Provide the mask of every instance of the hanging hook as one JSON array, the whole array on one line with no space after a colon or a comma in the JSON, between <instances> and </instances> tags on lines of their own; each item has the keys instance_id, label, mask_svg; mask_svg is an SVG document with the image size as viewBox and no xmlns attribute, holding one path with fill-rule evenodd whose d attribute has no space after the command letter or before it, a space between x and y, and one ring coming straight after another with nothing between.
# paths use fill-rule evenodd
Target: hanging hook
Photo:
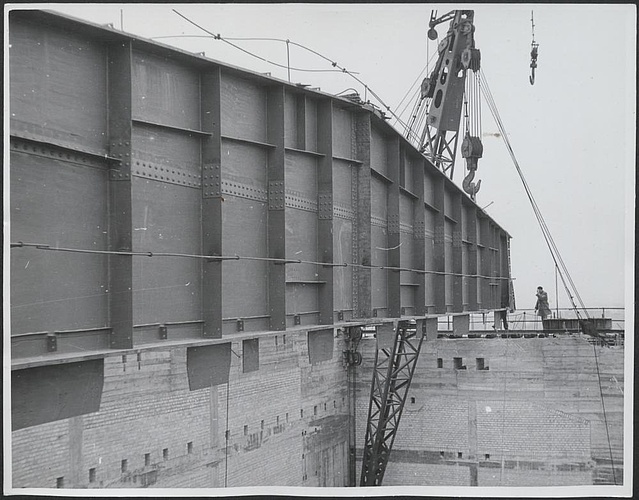
<instances>
[{"instance_id":1,"label":"hanging hook","mask_svg":"<svg viewBox=\"0 0 639 500\"><path fill-rule=\"evenodd\" d=\"M462 184L464 191L468 193L473 201L475 200L475 194L479 191L481 183L481 179L476 183L472 182L475 176L475 169L471 169L463 180Z\"/></svg>"}]
</instances>

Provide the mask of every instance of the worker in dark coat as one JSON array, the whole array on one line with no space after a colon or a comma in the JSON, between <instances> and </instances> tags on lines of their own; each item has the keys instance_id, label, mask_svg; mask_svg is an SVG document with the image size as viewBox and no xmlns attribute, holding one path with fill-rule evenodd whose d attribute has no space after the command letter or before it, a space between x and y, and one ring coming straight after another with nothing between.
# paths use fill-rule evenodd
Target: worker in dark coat
<instances>
[{"instance_id":1,"label":"worker in dark coat","mask_svg":"<svg viewBox=\"0 0 639 500\"><path fill-rule=\"evenodd\" d=\"M543 325L545 318L551 315L551 311L548 300L548 296L541 286L539 286L536 293L537 301L535 307L536 314L541 317Z\"/></svg>"}]
</instances>

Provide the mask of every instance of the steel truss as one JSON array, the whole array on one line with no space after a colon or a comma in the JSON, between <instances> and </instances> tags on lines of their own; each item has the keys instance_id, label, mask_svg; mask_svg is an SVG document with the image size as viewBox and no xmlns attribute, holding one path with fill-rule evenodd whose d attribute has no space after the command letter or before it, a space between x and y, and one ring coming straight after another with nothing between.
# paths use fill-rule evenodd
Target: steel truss
<instances>
[{"instance_id":1,"label":"steel truss","mask_svg":"<svg viewBox=\"0 0 639 500\"><path fill-rule=\"evenodd\" d=\"M378 345L376 352L368 416L360 484L362 486L377 486L381 485L403 409L423 340L422 321L418 321L416 330L409 329L410 324L406 322L399 322L395 333L392 350L385 348L379 348L380 341L379 334L377 339Z\"/></svg>"}]
</instances>

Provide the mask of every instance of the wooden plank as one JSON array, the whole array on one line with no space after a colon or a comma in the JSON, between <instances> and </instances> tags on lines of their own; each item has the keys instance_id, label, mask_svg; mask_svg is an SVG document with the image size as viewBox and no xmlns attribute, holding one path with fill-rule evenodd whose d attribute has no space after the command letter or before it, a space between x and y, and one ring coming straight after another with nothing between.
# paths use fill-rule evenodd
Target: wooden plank
<instances>
[{"instance_id":1,"label":"wooden plank","mask_svg":"<svg viewBox=\"0 0 639 500\"><path fill-rule=\"evenodd\" d=\"M62 31L56 28L12 19L9 40L11 50L10 65L11 133L26 133L35 139L44 139L68 147L88 150L103 155L107 152L107 82L105 45L69 31Z\"/></svg>"},{"instance_id":2,"label":"wooden plank","mask_svg":"<svg viewBox=\"0 0 639 500\"><path fill-rule=\"evenodd\" d=\"M131 112L132 108L132 51L130 42L113 42L108 46L108 71L109 111L108 115L109 151L111 156L122 159L122 163L110 172L109 195L109 249L113 251L132 251L132 184L131 180L132 134ZM112 331L111 340L111 348L131 348L133 344L133 264L131 256L117 255L109 258L109 274L110 314Z\"/></svg>"},{"instance_id":3,"label":"wooden plank","mask_svg":"<svg viewBox=\"0 0 639 500\"><path fill-rule=\"evenodd\" d=\"M226 170L222 171L221 112L221 73L219 68L214 68L201 74L201 128L212 134L201 141L202 206L201 211L201 248L203 253L209 255L223 255L222 180ZM202 318L204 322L202 333L204 337L218 338L222 337L222 326L223 282L222 277L223 261L207 261L200 264L202 275L201 282L202 286L201 301ZM215 184L220 183L219 189Z\"/></svg>"},{"instance_id":4,"label":"wooden plank","mask_svg":"<svg viewBox=\"0 0 639 500\"><path fill-rule=\"evenodd\" d=\"M337 110L333 108L332 101L327 99L318 103L317 117L318 127L317 151L325 155L318 162L318 212L317 253L318 261L329 264L333 264L333 150L335 141L334 126L334 116ZM319 319L319 324L333 324L334 296L333 267L329 265L318 267L319 280L325 282L318 287ZM350 129L349 127L348 140L350 150Z\"/></svg>"},{"instance_id":5,"label":"wooden plank","mask_svg":"<svg viewBox=\"0 0 639 500\"><path fill-rule=\"evenodd\" d=\"M151 54L147 52L133 51L133 92L132 96L133 112L132 118L200 131L200 82L199 75L196 69L182 64L175 60Z\"/></svg>"},{"instance_id":6,"label":"wooden plank","mask_svg":"<svg viewBox=\"0 0 639 500\"><path fill-rule=\"evenodd\" d=\"M401 155L399 137L395 137L387 142L386 148L387 154L386 171L392 183L388 188L388 231L387 244L389 249L387 252L388 266L398 268L402 266L400 239L400 193L399 184ZM401 293L400 282L401 272L390 268L387 272L387 313L389 317L401 317Z\"/></svg>"},{"instance_id":7,"label":"wooden plank","mask_svg":"<svg viewBox=\"0 0 639 500\"><path fill-rule=\"evenodd\" d=\"M268 114L267 139L269 143L274 144L275 148L269 150L268 164L269 204L267 225L268 249L268 257L280 259L286 258L286 225L285 192L286 188L285 175L284 124L284 86L276 86L268 89ZM286 330L286 274L285 265L272 262L268 262L268 300L271 325L271 330Z\"/></svg>"},{"instance_id":8,"label":"wooden plank","mask_svg":"<svg viewBox=\"0 0 639 500\"><path fill-rule=\"evenodd\" d=\"M271 132L267 132L267 122L271 122L271 115L267 113L267 93L266 89L258 84L222 70L221 91L221 97L222 135L263 142L267 142L267 136L271 138ZM283 130L281 139L283 143L284 133ZM268 106L271 110L270 98ZM283 103L280 113L283 113Z\"/></svg>"},{"instance_id":9,"label":"wooden plank","mask_svg":"<svg viewBox=\"0 0 639 500\"><path fill-rule=\"evenodd\" d=\"M108 250L107 221L107 168L92 168L30 154L11 152L11 241L37 242L61 247L100 250ZM91 328L108 325L108 259L107 255L54 252L28 248L11 249L11 334L63 329ZM72 192L73 196L59 196L67 191Z\"/></svg>"}]
</instances>

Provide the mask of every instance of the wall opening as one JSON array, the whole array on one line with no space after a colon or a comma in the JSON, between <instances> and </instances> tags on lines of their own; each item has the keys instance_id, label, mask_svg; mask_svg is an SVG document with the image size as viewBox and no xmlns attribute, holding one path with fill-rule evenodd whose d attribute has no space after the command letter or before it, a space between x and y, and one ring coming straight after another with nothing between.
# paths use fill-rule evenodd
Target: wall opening
<instances>
[{"instance_id":1,"label":"wall opening","mask_svg":"<svg viewBox=\"0 0 639 500\"><path fill-rule=\"evenodd\" d=\"M145 452L144 459L145 466L149 466L151 462L151 457L150 453L146 453Z\"/></svg>"},{"instance_id":2,"label":"wall opening","mask_svg":"<svg viewBox=\"0 0 639 500\"><path fill-rule=\"evenodd\" d=\"M163 460L165 460L165 461L169 459L169 450L168 448L164 448L162 453L163 455Z\"/></svg>"},{"instance_id":3,"label":"wall opening","mask_svg":"<svg viewBox=\"0 0 639 500\"><path fill-rule=\"evenodd\" d=\"M437 358L437 368L443 368L443 359L441 358Z\"/></svg>"},{"instance_id":4,"label":"wall opening","mask_svg":"<svg viewBox=\"0 0 639 500\"><path fill-rule=\"evenodd\" d=\"M485 358L476 358L476 369L479 370L487 370L489 369L485 360Z\"/></svg>"},{"instance_id":5,"label":"wall opening","mask_svg":"<svg viewBox=\"0 0 639 500\"><path fill-rule=\"evenodd\" d=\"M187 454L192 454L193 452L193 442L188 442L187 445Z\"/></svg>"},{"instance_id":6,"label":"wall opening","mask_svg":"<svg viewBox=\"0 0 639 500\"><path fill-rule=\"evenodd\" d=\"M454 357L453 360L453 364L455 369L458 370L462 370L466 369L466 366L463 365L463 358L459 357Z\"/></svg>"},{"instance_id":7,"label":"wall opening","mask_svg":"<svg viewBox=\"0 0 639 500\"><path fill-rule=\"evenodd\" d=\"M122 459L121 462L121 471L122 473L127 472L128 468L128 460L126 459Z\"/></svg>"},{"instance_id":8,"label":"wall opening","mask_svg":"<svg viewBox=\"0 0 639 500\"><path fill-rule=\"evenodd\" d=\"M89 471L89 483L94 483L96 480L96 469L94 468L90 468Z\"/></svg>"},{"instance_id":9,"label":"wall opening","mask_svg":"<svg viewBox=\"0 0 639 500\"><path fill-rule=\"evenodd\" d=\"M56 488L64 488L64 478L63 476L61 477L56 478Z\"/></svg>"}]
</instances>

